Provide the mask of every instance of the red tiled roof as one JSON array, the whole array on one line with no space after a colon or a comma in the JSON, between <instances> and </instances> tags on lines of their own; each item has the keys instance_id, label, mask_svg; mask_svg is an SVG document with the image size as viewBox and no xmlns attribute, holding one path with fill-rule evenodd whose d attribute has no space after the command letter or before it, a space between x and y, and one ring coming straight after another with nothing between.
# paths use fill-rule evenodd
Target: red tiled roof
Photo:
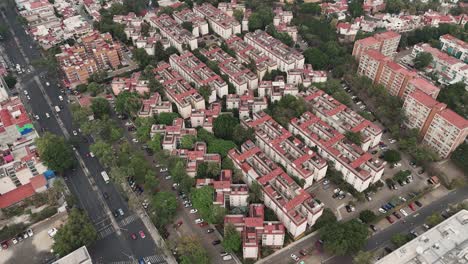
<instances>
[{"instance_id":1,"label":"red tiled roof","mask_svg":"<svg viewBox=\"0 0 468 264\"><path fill-rule=\"evenodd\" d=\"M4 208L8 207L25 199L26 198L30 197L35 194L34 188L33 187L31 183L28 183L17 188L0 196L0 208Z\"/></svg>"},{"instance_id":2,"label":"red tiled roof","mask_svg":"<svg viewBox=\"0 0 468 264\"><path fill-rule=\"evenodd\" d=\"M411 84L418 89L425 93L429 95L438 94L439 88L423 78L418 77L411 80L410 83Z\"/></svg>"},{"instance_id":3,"label":"red tiled roof","mask_svg":"<svg viewBox=\"0 0 468 264\"><path fill-rule=\"evenodd\" d=\"M254 217L246 217L245 220L245 226L248 227L262 227L263 225L263 220L262 218Z\"/></svg>"},{"instance_id":4,"label":"red tiled roof","mask_svg":"<svg viewBox=\"0 0 468 264\"><path fill-rule=\"evenodd\" d=\"M468 120L465 119L450 109L447 108L440 112L439 115L448 121L453 125L460 129L463 129L468 128Z\"/></svg>"},{"instance_id":5,"label":"red tiled roof","mask_svg":"<svg viewBox=\"0 0 468 264\"><path fill-rule=\"evenodd\" d=\"M30 182L35 191L36 190L46 185L47 183L47 181L44 175L40 174L30 179Z\"/></svg>"},{"instance_id":6,"label":"red tiled roof","mask_svg":"<svg viewBox=\"0 0 468 264\"><path fill-rule=\"evenodd\" d=\"M410 96L425 106L431 108L435 107L439 104L444 105L425 93L421 91L414 91L414 92L410 94Z\"/></svg>"}]
</instances>

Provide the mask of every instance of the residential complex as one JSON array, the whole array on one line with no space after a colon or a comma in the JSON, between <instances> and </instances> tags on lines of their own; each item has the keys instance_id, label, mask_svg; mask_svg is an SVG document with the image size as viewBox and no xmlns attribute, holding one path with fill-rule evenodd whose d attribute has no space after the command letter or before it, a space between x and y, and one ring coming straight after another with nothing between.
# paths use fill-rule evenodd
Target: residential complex
<instances>
[{"instance_id":1,"label":"residential complex","mask_svg":"<svg viewBox=\"0 0 468 264\"><path fill-rule=\"evenodd\" d=\"M150 118L161 113L169 113L173 112L172 106L171 102L167 101L162 101L162 99L159 93L156 92L152 94L150 98L142 100L142 104L140 109L138 113L138 117L146 118Z\"/></svg>"},{"instance_id":2,"label":"residential complex","mask_svg":"<svg viewBox=\"0 0 468 264\"><path fill-rule=\"evenodd\" d=\"M392 31L388 31L381 33L375 34L374 36L361 39L355 42L353 48L352 55L359 61L362 55L365 51L372 50L377 50L385 56L389 57L393 57L398 47L400 41L401 35Z\"/></svg>"},{"instance_id":3,"label":"residential complex","mask_svg":"<svg viewBox=\"0 0 468 264\"><path fill-rule=\"evenodd\" d=\"M273 24L278 32L288 34L295 43L297 39L298 30L296 26L291 25L291 20L293 19L293 15L292 11L288 11L284 10L280 7L278 7L274 9L274 11L275 15L273 19Z\"/></svg>"},{"instance_id":4,"label":"residential complex","mask_svg":"<svg viewBox=\"0 0 468 264\"><path fill-rule=\"evenodd\" d=\"M236 54L236 58L241 62L245 64L250 64L251 62L255 63L257 74L260 81L267 72L278 69L278 65L275 60L269 58L271 57L265 55L259 50L255 48L251 45L244 41L238 36L233 36L226 40L228 47L233 50Z\"/></svg>"},{"instance_id":5,"label":"residential complex","mask_svg":"<svg viewBox=\"0 0 468 264\"><path fill-rule=\"evenodd\" d=\"M362 54L358 69L358 74L363 75L371 79L374 83L383 85L389 93L391 95L405 98L411 92L415 90L419 90L435 98L438 96L440 89L422 77L418 76L417 72L406 68L403 66L394 62L390 58L385 56L377 50L368 50Z\"/></svg>"},{"instance_id":6,"label":"residential complex","mask_svg":"<svg viewBox=\"0 0 468 264\"><path fill-rule=\"evenodd\" d=\"M234 18L221 11L221 10L208 3L202 3L204 4L194 6L193 11L197 14L207 19L210 26L214 32L223 38L227 39L233 35L241 33L241 26L239 22Z\"/></svg>"},{"instance_id":7,"label":"residential complex","mask_svg":"<svg viewBox=\"0 0 468 264\"><path fill-rule=\"evenodd\" d=\"M445 104L439 102L424 93L419 91L415 91L408 96L404 102L403 109L407 117L406 125L410 128L418 129L420 132L420 138L422 138L422 142L432 148L442 158L446 158L465 140L468 133L468 121L451 110L447 108Z\"/></svg>"},{"instance_id":8,"label":"residential complex","mask_svg":"<svg viewBox=\"0 0 468 264\"><path fill-rule=\"evenodd\" d=\"M322 83L327 81L327 72L325 71L319 71L313 70L313 68L311 64L306 64L303 69L292 69L287 71L287 83L296 84L301 84L305 87L307 87L313 84L314 83Z\"/></svg>"},{"instance_id":9,"label":"residential complex","mask_svg":"<svg viewBox=\"0 0 468 264\"><path fill-rule=\"evenodd\" d=\"M254 97L254 91L250 91L247 93L242 95L234 94L228 94L226 101L226 109L231 110L238 109L239 113L239 117L241 120L249 117L253 114L267 109L268 105L268 99L264 96Z\"/></svg>"},{"instance_id":10,"label":"residential complex","mask_svg":"<svg viewBox=\"0 0 468 264\"><path fill-rule=\"evenodd\" d=\"M221 156L216 153L207 153L207 146L205 142L195 142L194 150L182 149L176 149L172 151L171 155L176 155L182 158L186 161L186 171L188 176L193 177L197 176L197 169L199 164L205 162L216 163L220 168L221 164Z\"/></svg>"},{"instance_id":11,"label":"residential complex","mask_svg":"<svg viewBox=\"0 0 468 264\"><path fill-rule=\"evenodd\" d=\"M305 233L307 226L313 226L322 213L324 205L312 198L310 194L303 189L287 174L277 164L267 157L265 153L251 141L249 140L242 145L240 150L236 149L231 149L228 154L229 158L233 161L235 166L242 171L245 182L251 185L254 181L261 185L262 189L264 205L274 211L278 218L283 224L293 238L297 238Z\"/></svg>"},{"instance_id":12,"label":"residential complex","mask_svg":"<svg viewBox=\"0 0 468 264\"><path fill-rule=\"evenodd\" d=\"M270 158L284 167L287 173L303 182L303 188L306 189L311 186L315 182L319 181L324 178L327 170L327 162L313 151L297 138L294 137L290 132L275 121L268 115L264 112L254 113L252 119L246 119L242 120L242 125L255 129L255 136L257 144L266 154Z\"/></svg>"},{"instance_id":13,"label":"residential complex","mask_svg":"<svg viewBox=\"0 0 468 264\"><path fill-rule=\"evenodd\" d=\"M221 111L221 104L217 102L210 104L208 108L204 109L192 110L192 112L190 116L190 123L192 127L200 127L206 130L211 133L213 133L213 123L216 118L220 115Z\"/></svg>"},{"instance_id":14,"label":"residential complex","mask_svg":"<svg viewBox=\"0 0 468 264\"><path fill-rule=\"evenodd\" d=\"M154 13L147 13L145 16L145 20L152 26L158 29L163 37L167 38L172 46L176 48L179 52L183 52L185 50L184 47L190 48L190 50L198 49L198 45L197 38L192 33L185 29L171 17L167 14L163 14L157 17Z\"/></svg>"},{"instance_id":15,"label":"residential complex","mask_svg":"<svg viewBox=\"0 0 468 264\"><path fill-rule=\"evenodd\" d=\"M468 210L462 210L444 221L428 230L421 235L413 239L376 262L378 264L390 264L399 263L403 264L422 263L441 263L450 264L463 263L466 258L466 250L468 246L468 239L466 235L468 232Z\"/></svg>"},{"instance_id":16,"label":"residential complex","mask_svg":"<svg viewBox=\"0 0 468 264\"><path fill-rule=\"evenodd\" d=\"M450 84L459 82L463 82L468 85L468 65L462 61L443 52L437 49L432 47L428 44L416 44L413 49L411 55L414 59L419 52L426 52L431 54L433 58L431 65L431 67L437 74L441 83Z\"/></svg>"},{"instance_id":17,"label":"residential complex","mask_svg":"<svg viewBox=\"0 0 468 264\"><path fill-rule=\"evenodd\" d=\"M286 45L279 40L274 38L265 32L260 30L256 30L255 32L250 32L244 35L244 41L259 50L271 59L277 63L279 70L286 72L289 70L297 68L303 68L304 64L304 57L301 53L294 49Z\"/></svg>"},{"instance_id":18,"label":"residential complex","mask_svg":"<svg viewBox=\"0 0 468 264\"><path fill-rule=\"evenodd\" d=\"M140 94L141 95L143 95L150 92L150 90L148 86L149 82L149 81L141 77L142 72L135 72L129 77L116 77L112 79L111 86L112 91L117 97L121 92L125 91L132 92L136 92Z\"/></svg>"},{"instance_id":19,"label":"residential complex","mask_svg":"<svg viewBox=\"0 0 468 264\"><path fill-rule=\"evenodd\" d=\"M299 91L298 87L295 85L290 83L286 83L282 76L277 76L274 81L261 81L258 88L258 95L261 97L269 97L271 102L279 101L283 97L286 95L291 95L296 96Z\"/></svg>"},{"instance_id":20,"label":"residential complex","mask_svg":"<svg viewBox=\"0 0 468 264\"><path fill-rule=\"evenodd\" d=\"M175 11L173 14L174 19L179 23L181 24L184 22L188 22L192 24L192 34L196 37L202 36L208 34L209 32L209 27L207 21L201 16L197 14L190 9L187 8L180 11Z\"/></svg>"},{"instance_id":21,"label":"residential complex","mask_svg":"<svg viewBox=\"0 0 468 264\"><path fill-rule=\"evenodd\" d=\"M224 217L224 224L225 230L227 226L232 225L241 233L243 254L243 259L256 259L260 256L262 247L280 248L283 246L286 233L284 225L279 221L265 221L265 206L262 204L250 204L249 209L248 216L229 214Z\"/></svg>"},{"instance_id":22,"label":"residential complex","mask_svg":"<svg viewBox=\"0 0 468 264\"><path fill-rule=\"evenodd\" d=\"M173 124L168 126L161 124L153 124L151 128L150 134L151 138L158 135L162 135L163 140L162 141L162 149L167 150L172 152L177 149L180 143L181 138L186 135L192 135L196 136L198 131L194 128L186 128L184 120L182 118L174 119Z\"/></svg>"},{"instance_id":23,"label":"residential complex","mask_svg":"<svg viewBox=\"0 0 468 264\"><path fill-rule=\"evenodd\" d=\"M177 71L173 70L169 64L161 61L153 71L156 79L162 84L165 89L165 92L168 99L170 101L176 105L178 112L182 118L186 118L190 117L193 109L205 109L205 101L195 88L192 87Z\"/></svg>"},{"instance_id":24,"label":"residential complex","mask_svg":"<svg viewBox=\"0 0 468 264\"><path fill-rule=\"evenodd\" d=\"M360 147L365 151L378 145L381 139L383 133L381 128L361 116L323 91L316 88L310 88L300 94L306 102L310 103L313 113L323 121L335 129L340 133L344 134L347 132L360 133L362 139Z\"/></svg>"},{"instance_id":25,"label":"residential complex","mask_svg":"<svg viewBox=\"0 0 468 264\"><path fill-rule=\"evenodd\" d=\"M169 59L171 67L175 70L179 72L188 82L193 82L196 88L207 86L212 89L212 93L209 97L208 103L216 102L216 95L220 98L228 94L228 85L220 76L215 73L210 69L190 52L184 52L180 56L175 54L171 55Z\"/></svg>"},{"instance_id":26,"label":"residential complex","mask_svg":"<svg viewBox=\"0 0 468 264\"><path fill-rule=\"evenodd\" d=\"M353 186L357 191L361 192L368 188L370 184L377 182L381 178L386 163L373 158L371 154L365 151L360 147L346 139L345 136L332 127L315 115L309 112L306 112L298 118L293 118L290 123L289 130L295 135L300 135L303 139L306 145L312 148L317 148L319 155L333 163L336 170L340 171L343 175L344 180Z\"/></svg>"},{"instance_id":27,"label":"residential complex","mask_svg":"<svg viewBox=\"0 0 468 264\"><path fill-rule=\"evenodd\" d=\"M221 73L226 75L229 77L229 81L233 84L236 89L236 94L243 94L249 90L253 90L257 88L259 81L257 75L252 72L246 67L240 63L219 47L213 44L208 50L202 50L202 54L209 60L217 63Z\"/></svg>"},{"instance_id":28,"label":"residential complex","mask_svg":"<svg viewBox=\"0 0 468 264\"><path fill-rule=\"evenodd\" d=\"M468 44L465 42L461 40L456 38L449 34L447 34L440 37L441 50L466 63L468 63Z\"/></svg>"}]
</instances>

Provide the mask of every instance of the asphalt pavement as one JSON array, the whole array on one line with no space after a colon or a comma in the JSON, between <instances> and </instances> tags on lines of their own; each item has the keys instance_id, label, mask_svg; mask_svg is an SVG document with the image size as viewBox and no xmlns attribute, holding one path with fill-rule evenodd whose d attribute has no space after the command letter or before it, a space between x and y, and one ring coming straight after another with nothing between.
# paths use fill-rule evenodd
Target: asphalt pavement
<instances>
[{"instance_id":1,"label":"asphalt pavement","mask_svg":"<svg viewBox=\"0 0 468 264\"><path fill-rule=\"evenodd\" d=\"M130 211L126 203L113 184L106 184L99 173L104 170L96 158L87 157L91 138L84 139L83 135L77 135L77 153L81 157L83 164L75 169L65 173L67 186L77 198L79 207L85 209L98 231L100 238L89 250L94 260L103 263L121 262L119 263L131 262L142 257L152 258L153 263L163 263L160 250L149 236L144 239L131 240L130 233L137 233L141 230L148 233L140 218ZM60 92L57 74L49 74L46 69L31 67L31 62L41 58L40 51L23 27L16 19L17 15L13 9L5 8L0 19L0 23L9 26L15 34L2 43L5 47L8 56L13 64L19 64L23 67L31 70L19 76L19 94L30 114L32 121L37 114L40 118L34 122L36 128L39 132L45 130L58 135L66 137L75 129L72 123L72 116L67 106L66 95ZM113 224L113 220L107 209L114 210L120 207L125 212L124 216L116 219L117 226ZM55 113L53 106L64 106L60 113ZM103 201L102 192L108 192L110 199ZM31 100L27 100L22 90L27 90ZM64 96L64 101L59 100L59 95ZM50 114L50 118L46 118L46 113Z\"/></svg>"}]
</instances>

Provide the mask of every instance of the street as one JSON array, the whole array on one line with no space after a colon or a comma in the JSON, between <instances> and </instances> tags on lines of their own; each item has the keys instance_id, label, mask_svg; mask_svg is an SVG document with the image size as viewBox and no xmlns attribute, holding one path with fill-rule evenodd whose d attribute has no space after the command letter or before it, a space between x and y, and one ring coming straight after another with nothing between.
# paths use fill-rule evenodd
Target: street
<instances>
[{"instance_id":1,"label":"street","mask_svg":"<svg viewBox=\"0 0 468 264\"><path fill-rule=\"evenodd\" d=\"M100 176L100 172L104 170L97 160L85 155L89 150L90 137L85 142L80 134L77 138L78 145L76 153L80 166L73 170L65 173L67 186L77 198L79 207L85 209L98 231L100 240L88 249L93 257L98 263L107 263L127 261L130 263L140 258L150 259L154 263L165 263L160 250L148 235L146 239L130 240L130 234L143 230L146 234L148 232L139 216L130 211L123 198L112 184L106 184ZM31 62L41 58L40 52L29 35L25 31L21 24L16 19L17 15L13 8L4 8L0 19L0 23L9 26L13 36L3 43L11 63L18 64L32 71L19 76L19 93L33 121L33 115L37 115L41 118L34 124L39 132L45 130L68 138L74 128L72 126L72 116L66 105L66 96L60 92L58 85L60 82L44 69L35 69L31 66ZM114 220L111 211L121 207L125 213L124 218ZM52 107L61 105L66 106L57 114ZM26 100L22 90L28 90L31 101ZM111 198L105 200L102 196L102 192L107 192ZM65 98L64 103L58 99L59 94ZM51 118L45 117L47 112Z\"/></svg>"}]
</instances>

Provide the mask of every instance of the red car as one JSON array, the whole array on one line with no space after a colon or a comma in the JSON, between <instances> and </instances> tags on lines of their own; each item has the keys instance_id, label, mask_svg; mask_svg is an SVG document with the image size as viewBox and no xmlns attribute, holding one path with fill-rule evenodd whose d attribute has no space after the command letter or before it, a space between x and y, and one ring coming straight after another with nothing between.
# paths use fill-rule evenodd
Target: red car
<instances>
[{"instance_id":1,"label":"red car","mask_svg":"<svg viewBox=\"0 0 468 264\"><path fill-rule=\"evenodd\" d=\"M8 242L6 241L2 243L1 242L1 247L4 249L8 249Z\"/></svg>"},{"instance_id":2,"label":"red car","mask_svg":"<svg viewBox=\"0 0 468 264\"><path fill-rule=\"evenodd\" d=\"M143 231L139 231L139 234L141 238L145 238L145 233Z\"/></svg>"},{"instance_id":3,"label":"red car","mask_svg":"<svg viewBox=\"0 0 468 264\"><path fill-rule=\"evenodd\" d=\"M179 221L178 223L177 221L176 228L180 227L183 223L183 221Z\"/></svg>"},{"instance_id":4,"label":"red car","mask_svg":"<svg viewBox=\"0 0 468 264\"><path fill-rule=\"evenodd\" d=\"M198 226L203 227L209 225L205 222L202 222L198 224L200 225Z\"/></svg>"},{"instance_id":5,"label":"red car","mask_svg":"<svg viewBox=\"0 0 468 264\"><path fill-rule=\"evenodd\" d=\"M390 224L393 224L394 222L393 218L391 216L387 216L386 218Z\"/></svg>"},{"instance_id":6,"label":"red car","mask_svg":"<svg viewBox=\"0 0 468 264\"><path fill-rule=\"evenodd\" d=\"M414 205L414 203L410 203L409 206L409 208L413 211L417 210L416 209Z\"/></svg>"},{"instance_id":7,"label":"red car","mask_svg":"<svg viewBox=\"0 0 468 264\"><path fill-rule=\"evenodd\" d=\"M134 240L138 239L137 238L136 234L134 233L131 234L131 239Z\"/></svg>"}]
</instances>

